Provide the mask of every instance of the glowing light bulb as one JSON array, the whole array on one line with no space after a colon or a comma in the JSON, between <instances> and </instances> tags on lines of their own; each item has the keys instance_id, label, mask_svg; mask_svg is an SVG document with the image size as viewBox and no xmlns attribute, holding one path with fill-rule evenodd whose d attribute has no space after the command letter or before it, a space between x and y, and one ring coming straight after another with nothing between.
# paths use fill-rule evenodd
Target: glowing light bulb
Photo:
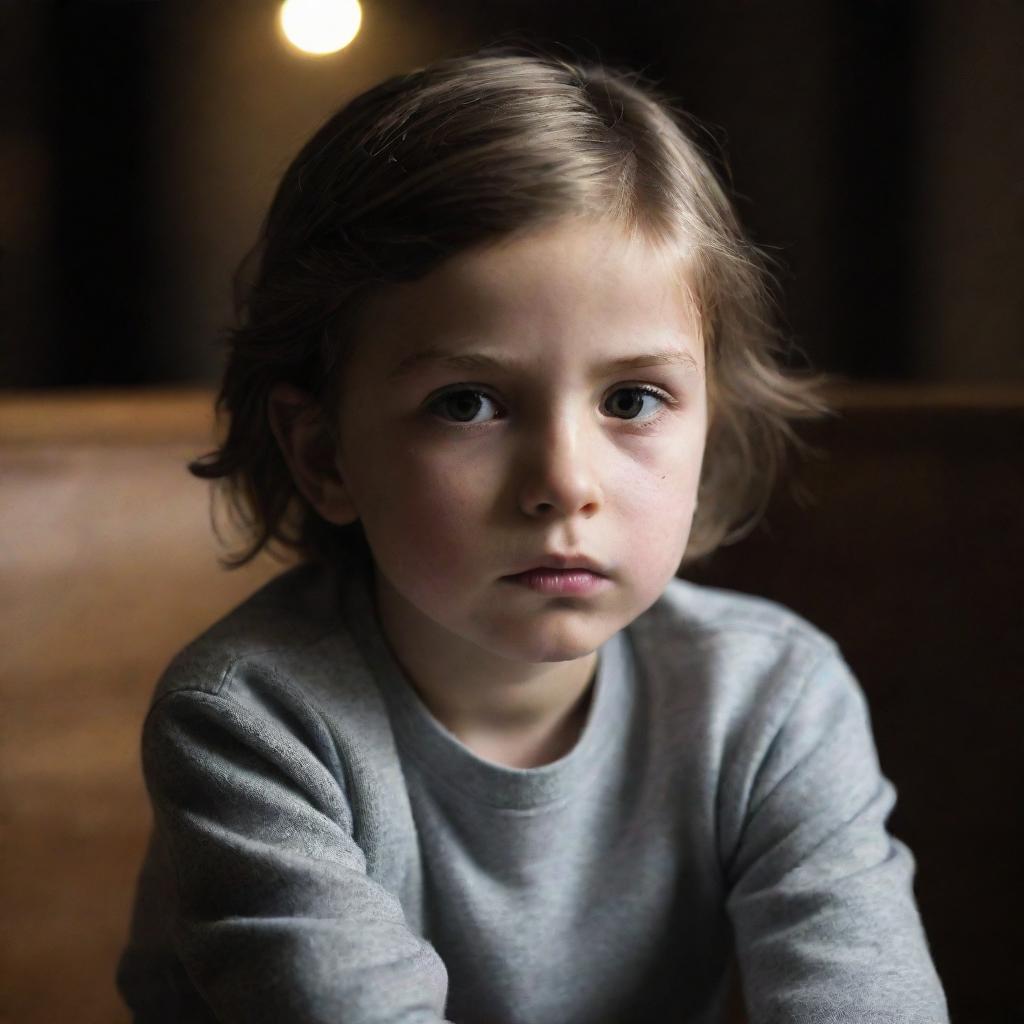
<instances>
[{"instance_id":1,"label":"glowing light bulb","mask_svg":"<svg viewBox=\"0 0 1024 1024\"><path fill-rule=\"evenodd\" d=\"M333 53L348 45L359 31L362 17L361 7L358 0L285 0L280 9L279 21L282 32L290 43L304 53L318 55Z\"/></svg>"}]
</instances>

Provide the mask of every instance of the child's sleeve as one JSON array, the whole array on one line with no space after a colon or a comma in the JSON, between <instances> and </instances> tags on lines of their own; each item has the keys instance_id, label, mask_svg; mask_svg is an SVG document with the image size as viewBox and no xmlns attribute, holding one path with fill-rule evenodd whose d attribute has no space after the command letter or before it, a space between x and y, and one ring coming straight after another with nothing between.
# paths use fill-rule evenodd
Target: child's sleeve
<instances>
[{"instance_id":1,"label":"child's sleeve","mask_svg":"<svg viewBox=\"0 0 1024 1024\"><path fill-rule=\"evenodd\" d=\"M876 1021L934 1024L949 1022L946 1000L929 951L912 888L916 865L911 851L884 827L897 797L892 783L881 774L864 695L838 652L832 647L809 673L798 695L757 740L755 755L732 776L746 810L728 873L728 906L751 1024L829 1024Z\"/></svg>"},{"instance_id":2,"label":"child's sleeve","mask_svg":"<svg viewBox=\"0 0 1024 1024\"><path fill-rule=\"evenodd\" d=\"M447 969L432 946L409 929L397 897L367 877L365 856L355 841L349 801L325 754L318 757L317 746L328 748L325 725L315 713L292 708L268 714L223 696L191 690L167 693L153 705L143 730L143 768L158 830L175 868L178 906L172 932L175 950L200 995L223 1024L325 1024L402 1021L411 1024L441 1024L447 992Z\"/></svg>"}]
</instances>

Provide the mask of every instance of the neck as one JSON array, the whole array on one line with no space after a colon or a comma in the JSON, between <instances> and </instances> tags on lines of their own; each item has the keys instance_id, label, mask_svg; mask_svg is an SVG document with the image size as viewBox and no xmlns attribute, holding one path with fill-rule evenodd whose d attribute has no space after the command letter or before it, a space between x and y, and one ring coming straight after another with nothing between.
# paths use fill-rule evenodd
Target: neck
<instances>
[{"instance_id":1,"label":"neck","mask_svg":"<svg viewBox=\"0 0 1024 1024\"><path fill-rule=\"evenodd\" d=\"M410 682L434 717L473 751L490 759L524 768L553 761L572 749L586 721L598 659L596 651L576 660L550 663L529 663L501 657L470 642L443 632L435 622L413 610L376 571L373 586L378 616L393 653Z\"/></svg>"}]
</instances>

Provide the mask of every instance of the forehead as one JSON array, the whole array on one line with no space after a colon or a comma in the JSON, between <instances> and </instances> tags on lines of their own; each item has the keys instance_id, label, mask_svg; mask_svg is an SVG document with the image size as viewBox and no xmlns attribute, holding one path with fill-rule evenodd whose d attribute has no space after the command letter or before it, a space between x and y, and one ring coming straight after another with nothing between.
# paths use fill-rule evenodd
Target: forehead
<instances>
[{"instance_id":1,"label":"forehead","mask_svg":"<svg viewBox=\"0 0 1024 1024\"><path fill-rule=\"evenodd\" d=\"M634 353L674 348L688 353L703 367L699 317L690 290L685 254L656 247L626 235L617 225L570 220L457 254L419 280L387 287L371 299L362 319L364 360L386 374L415 360L415 354L437 347L485 347L511 354L517 352L524 358L588 355L598 358L624 358Z\"/></svg>"}]
</instances>

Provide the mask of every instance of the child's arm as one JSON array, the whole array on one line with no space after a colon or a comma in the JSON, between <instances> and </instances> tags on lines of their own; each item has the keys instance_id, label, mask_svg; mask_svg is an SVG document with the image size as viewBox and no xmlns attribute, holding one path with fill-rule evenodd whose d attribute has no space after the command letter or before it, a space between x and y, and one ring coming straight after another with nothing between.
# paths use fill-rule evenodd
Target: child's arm
<instances>
[{"instance_id":1,"label":"child's arm","mask_svg":"<svg viewBox=\"0 0 1024 1024\"><path fill-rule=\"evenodd\" d=\"M865 698L841 657L832 650L812 669L799 695L781 718L781 726L763 735L756 760L740 768L733 781L745 795L746 811L729 874L731 890L728 900L751 1024L821 1024L832 1021L897 1021L909 1024L942 1024L949 1021L945 998L933 965L913 895L914 858L907 847L888 833L884 824L895 802L895 788L880 772Z\"/></svg>"},{"instance_id":2,"label":"child's arm","mask_svg":"<svg viewBox=\"0 0 1024 1024\"><path fill-rule=\"evenodd\" d=\"M164 695L152 708L143 732L143 766L157 825L176 870L180 911L174 923L174 946L190 977L220 1022L299 1024L400 1020L415 1024L441 1024L447 991L447 972L435 949L407 927L398 899L367 876L365 857L353 838L351 809L336 775L313 750L331 748L321 719L310 711L305 722L296 708L265 716L245 704L217 695L191 690Z\"/></svg>"}]
</instances>

